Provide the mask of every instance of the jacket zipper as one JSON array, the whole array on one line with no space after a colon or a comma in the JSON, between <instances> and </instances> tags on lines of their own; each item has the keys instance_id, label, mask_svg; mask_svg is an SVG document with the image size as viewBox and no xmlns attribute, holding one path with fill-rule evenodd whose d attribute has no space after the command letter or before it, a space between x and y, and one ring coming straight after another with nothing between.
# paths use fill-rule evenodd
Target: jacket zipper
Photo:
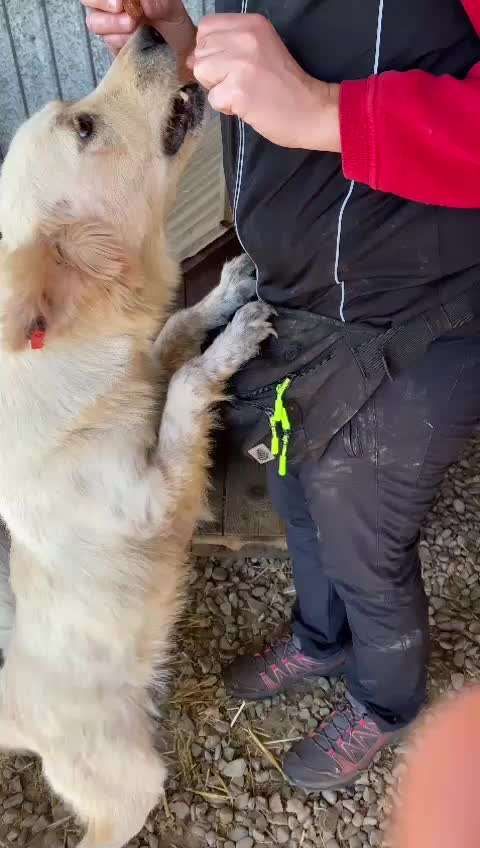
<instances>
[{"instance_id":1,"label":"jacket zipper","mask_svg":"<svg viewBox=\"0 0 480 848\"><path fill-rule=\"evenodd\" d=\"M239 231L238 218L238 206L242 183L245 147L245 123L239 118L237 118L238 134L238 144L237 165L235 186L233 208L234 226L238 240L244 252L250 259L255 268L256 282L256 295L258 300L262 300L259 294L258 286L259 280L259 271L256 263L250 254L246 249ZM242 0L241 14L246 14L248 9L248 0Z\"/></svg>"},{"instance_id":2,"label":"jacket zipper","mask_svg":"<svg viewBox=\"0 0 480 848\"><path fill-rule=\"evenodd\" d=\"M283 375L282 380L289 376L291 382L290 389L293 385L298 378L314 371L326 364L331 359L334 354L334 348L336 343L333 343L326 353L321 357L320 361L313 361L297 371ZM279 384L279 380L257 388L243 395L238 393L235 395L240 401L249 402L249 398L259 397L275 388Z\"/></svg>"}]
</instances>

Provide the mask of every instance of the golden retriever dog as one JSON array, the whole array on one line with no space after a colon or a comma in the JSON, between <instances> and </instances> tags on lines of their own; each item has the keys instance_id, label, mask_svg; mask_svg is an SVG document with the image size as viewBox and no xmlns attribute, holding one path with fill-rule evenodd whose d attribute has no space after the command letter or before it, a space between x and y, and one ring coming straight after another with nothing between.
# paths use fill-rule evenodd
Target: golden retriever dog
<instances>
[{"instance_id":1,"label":"golden retriever dog","mask_svg":"<svg viewBox=\"0 0 480 848\"><path fill-rule=\"evenodd\" d=\"M127 45L96 92L78 103L52 103L28 121L16 135L5 162L0 181L0 458L0 510L12 537L10 587L3 569L0 587L0 627L6 664L0 672L0 748L32 750L42 757L46 778L88 826L82 845L120 847L140 830L163 790L166 770L154 746L155 722L150 694L167 676L172 627L182 604L189 544L195 524L204 514L212 411L229 377L254 355L271 330L268 306L250 300L254 286L246 258L225 267L219 286L196 307L165 318L180 272L167 247L165 225L179 175L193 148L203 109L203 97L197 86L180 87L173 54L154 31L144 27ZM209 329L223 325L234 318L202 355L199 347Z\"/></svg>"}]
</instances>

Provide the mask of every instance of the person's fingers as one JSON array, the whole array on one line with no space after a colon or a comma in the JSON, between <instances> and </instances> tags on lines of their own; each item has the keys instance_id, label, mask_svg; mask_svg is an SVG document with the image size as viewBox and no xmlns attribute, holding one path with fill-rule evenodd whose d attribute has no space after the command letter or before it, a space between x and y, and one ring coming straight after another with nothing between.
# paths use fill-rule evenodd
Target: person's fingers
<instances>
[{"instance_id":1,"label":"person's fingers","mask_svg":"<svg viewBox=\"0 0 480 848\"><path fill-rule=\"evenodd\" d=\"M199 37L203 37L210 33L216 32L222 30L226 30L230 32L238 28L244 28L246 16L242 14L234 13L221 13L217 14L205 16L200 22L198 28Z\"/></svg>"},{"instance_id":2,"label":"person's fingers","mask_svg":"<svg viewBox=\"0 0 480 848\"><path fill-rule=\"evenodd\" d=\"M250 44L250 33L223 28L212 31L201 32L200 27L197 32L196 47L196 53L201 53L208 50L224 49L226 43L231 48L239 48L244 52L244 48Z\"/></svg>"},{"instance_id":3,"label":"person's fingers","mask_svg":"<svg viewBox=\"0 0 480 848\"><path fill-rule=\"evenodd\" d=\"M102 12L98 12L92 11L86 18L88 29L97 35L103 36L114 34L120 34L124 33L131 34L135 29L138 23L126 14L110 14Z\"/></svg>"},{"instance_id":4,"label":"person's fingers","mask_svg":"<svg viewBox=\"0 0 480 848\"><path fill-rule=\"evenodd\" d=\"M174 3L169 0L141 0L142 6L145 16L159 31L177 54L180 76L188 81L192 80L191 70L185 63L185 57L191 53L195 43L196 30L181 0ZM112 51L117 52L123 47L127 40L127 36L135 31L139 22L123 12L123 0L81 0L87 11L87 25L89 30L96 35L102 36Z\"/></svg>"},{"instance_id":5,"label":"person's fingers","mask_svg":"<svg viewBox=\"0 0 480 848\"><path fill-rule=\"evenodd\" d=\"M185 8L180 1L172 7L167 10L165 0L141 0L145 16L148 20L161 34L172 48L178 53L183 55L190 53L195 44L196 34L196 29Z\"/></svg>"},{"instance_id":6,"label":"person's fingers","mask_svg":"<svg viewBox=\"0 0 480 848\"><path fill-rule=\"evenodd\" d=\"M119 13L123 11L123 0L79 0L86 7L95 10L114 13Z\"/></svg>"},{"instance_id":7,"label":"person's fingers","mask_svg":"<svg viewBox=\"0 0 480 848\"><path fill-rule=\"evenodd\" d=\"M107 45L111 51L115 54L119 52L128 40L128 36L115 34L104 36L104 40Z\"/></svg>"},{"instance_id":8,"label":"person's fingers","mask_svg":"<svg viewBox=\"0 0 480 848\"><path fill-rule=\"evenodd\" d=\"M153 21L167 20L172 22L184 20L187 14L182 2L173 3L166 0L141 0L141 4L146 17Z\"/></svg>"},{"instance_id":9,"label":"person's fingers","mask_svg":"<svg viewBox=\"0 0 480 848\"><path fill-rule=\"evenodd\" d=\"M152 22L168 43L175 51L186 52L190 52L195 43L195 35L196 31L194 26L188 17L182 21L176 22L157 20Z\"/></svg>"},{"instance_id":10,"label":"person's fingers","mask_svg":"<svg viewBox=\"0 0 480 848\"><path fill-rule=\"evenodd\" d=\"M196 59L202 59L219 52L224 52L226 45L230 49L234 49L242 41L235 35L228 31L217 31L202 37L198 33L194 55Z\"/></svg>"},{"instance_id":11,"label":"person's fingers","mask_svg":"<svg viewBox=\"0 0 480 848\"><path fill-rule=\"evenodd\" d=\"M198 60L196 56L193 67L193 73L196 79L202 86L208 90L219 84L224 80L228 73L229 65L228 54L217 52L213 56Z\"/></svg>"},{"instance_id":12,"label":"person's fingers","mask_svg":"<svg viewBox=\"0 0 480 848\"><path fill-rule=\"evenodd\" d=\"M226 115L230 115L234 114L233 101L233 93L231 85L226 80L211 89L208 95L208 100L212 108L216 111Z\"/></svg>"}]
</instances>

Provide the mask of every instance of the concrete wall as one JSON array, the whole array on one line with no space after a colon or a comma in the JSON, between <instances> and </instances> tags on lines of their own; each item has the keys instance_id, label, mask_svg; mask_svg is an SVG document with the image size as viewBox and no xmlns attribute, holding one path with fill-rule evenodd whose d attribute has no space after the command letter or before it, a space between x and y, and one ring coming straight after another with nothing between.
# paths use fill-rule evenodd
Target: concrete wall
<instances>
[{"instance_id":1,"label":"concrete wall","mask_svg":"<svg viewBox=\"0 0 480 848\"><path fill-rule=\"evenodd\" d=\"M109 64L109 54L99 40L90 37L86 29L84 11L78 0L0 0L0 161L4 156L10 140L15 130L22 121L46 102L55 98L76 99L90 91L103 76ZM213 9L213 0L187 0L186 4L195 20Z\"/></svg>"}]
</instances>

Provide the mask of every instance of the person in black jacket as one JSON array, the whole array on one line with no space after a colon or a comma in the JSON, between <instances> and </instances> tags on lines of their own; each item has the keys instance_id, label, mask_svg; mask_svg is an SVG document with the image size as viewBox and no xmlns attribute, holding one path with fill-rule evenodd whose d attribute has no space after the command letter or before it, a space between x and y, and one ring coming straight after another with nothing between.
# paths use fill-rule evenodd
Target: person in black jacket
<instances>
[{"instance_id":1,"label":"person in black jacket","mask_svg":"<svg viewBox=\"0 0 480 848\"><path fill-rule=\"evenodd\" d=\"M459 0L364 0L325 0L315 3L305 0L223 0L217 4L220 15L202 22L197 36L179 0L143 0L144 12L184 57L196 46L188 64L223 117L225 165L238 237L256 267L258 296L279 307L325 317L339 325L387 329L479 284L480 268L480 200L468 210L429 205L428 181L419 202L392 194L346 178L348 146L351 167L365 170L376 89L355 82L392 70L409 80L411 69L420 69L426 78L462 80L480 59L480 42ZM312 451L283 478L272 461L267 467L272 501L286 524L297 594L290 634L256 655L238 658L224 675L229 693L242 699L264 699L317 677L345 674L347 702L324 722L313 735L294 745L283 762L289 780L308 790L323 790L353 782L380 749L400 738L425 703L429 644L427 607L417 546L421 525L437 493L446 468L458 458L480 417L480 341L478 323L474 321L435 340L423 357L392 380L387 379L334 435L320 456ZM135 25L121 13L121 0L82 0L90 9L89 26L117 49ZM439 113L429 119L428 104L415 112L416 125L428 139ZM359 150L355 150L355 131L341 105L342 95L358 123ZM339 385L338 403L349 402L349 385ZM322 407L322 392L310 401ZM360 85L359 103L350 86ZM407 117L401 125L408 138Z\"/></svg>"}]
</instances>

